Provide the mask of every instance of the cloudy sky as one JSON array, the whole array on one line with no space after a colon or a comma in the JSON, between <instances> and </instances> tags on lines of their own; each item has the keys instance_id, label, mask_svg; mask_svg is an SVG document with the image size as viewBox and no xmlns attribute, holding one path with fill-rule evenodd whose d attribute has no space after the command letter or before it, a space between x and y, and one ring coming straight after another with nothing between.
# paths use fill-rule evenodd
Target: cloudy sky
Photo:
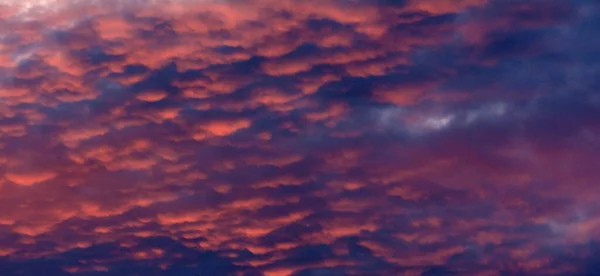
<instances>
[{"instance_id":1,"label":"cloudy sky","mask_svg":"<svg viewBox=\"0 0 600 276\"><path fill-rule=\"evenodd\" d=\"M600 2L593 0L149 0L0 1L0 276L123 276L138 275L211 276L546 275L600 275Z\"/></svg>"}]
</instances>

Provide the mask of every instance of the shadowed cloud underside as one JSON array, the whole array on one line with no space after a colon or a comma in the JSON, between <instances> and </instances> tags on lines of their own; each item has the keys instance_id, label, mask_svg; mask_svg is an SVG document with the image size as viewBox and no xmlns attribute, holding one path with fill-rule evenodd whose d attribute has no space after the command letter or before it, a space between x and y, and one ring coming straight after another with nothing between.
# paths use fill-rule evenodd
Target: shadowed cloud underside
<instances>
[{"instance_id":1,"label":"shadowed cloud underside","mask_svg":"<svg viewBox=\"0 0 600 276\"><path fill-rule=\"evenodd\" d=\"M600 3L590 0L313 0L109 1L21 1L0 5L0 275L97 276L162 275L253 276L366 275L600 275L600 92Z\"/></svg>"}]
</instances>

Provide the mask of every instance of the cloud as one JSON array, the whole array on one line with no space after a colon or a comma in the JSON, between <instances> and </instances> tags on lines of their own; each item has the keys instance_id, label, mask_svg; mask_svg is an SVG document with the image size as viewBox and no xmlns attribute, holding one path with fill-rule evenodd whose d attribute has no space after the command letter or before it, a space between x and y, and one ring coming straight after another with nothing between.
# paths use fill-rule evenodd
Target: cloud
<instances>
[{"instance_id":1,"label":"cloud","mask_svg":"<svg viewBox=\"0 0 600 276\"><path fill-rule=\"evenodd\" d=\"M7 275L298 275L549 275L594 274L598 239L597 188L599 159L600 103L597 94L598 5L593 1L364 1L360 0L112 1L21 2L0 6L0 92L0 222L0 270Z\"/></svg>"},{"instance_id":2,"label":"cloud","mask_svg":"<svg viewBox=\"0 0 600 276\"><path fill-rule=\"evenodd\" d=\"M46 181L56 177L56 174L52 172L20 172L18 173L14 172L10 172L5 175L6 179L20 185L29 186L37 183Z\"/></svg>"}]
</instances>

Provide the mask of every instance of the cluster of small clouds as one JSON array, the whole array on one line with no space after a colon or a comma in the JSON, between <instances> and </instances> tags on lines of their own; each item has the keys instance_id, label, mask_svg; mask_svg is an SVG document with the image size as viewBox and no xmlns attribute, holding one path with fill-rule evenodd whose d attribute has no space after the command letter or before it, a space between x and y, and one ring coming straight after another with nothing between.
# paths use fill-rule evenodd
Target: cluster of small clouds
<instances>
[{"instance_id":1,"label":"cluster of small clouds","mask_svg":"<svg viewBox=\"0 0 600 276\"><path fill-rule=\"evenodd\" d=\"M0 6L0 211L0 271L6 275L516 275L563 275L599 273L600 216L598 206L600 109L598 68L600 19L595 1L379 0L274 0L135 2L111 0L111 6L90 1L28 4Z\"/></svg>"}]
</instances>

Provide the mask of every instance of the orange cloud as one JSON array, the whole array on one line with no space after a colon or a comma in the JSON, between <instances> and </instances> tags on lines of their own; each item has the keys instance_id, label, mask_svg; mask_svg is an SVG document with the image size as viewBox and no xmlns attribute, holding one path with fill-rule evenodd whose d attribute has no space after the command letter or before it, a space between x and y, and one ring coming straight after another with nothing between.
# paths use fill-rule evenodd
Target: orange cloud
<instances>
[{"instance_id":1,"label":"orange cloud","mask_svg":"<svg viewBox=\"0 0 600 276\"><path fill-rule=\"evenodd\" d=\"M5 174L5 178L14 183L25 186L31 186L35 184L50 180L56 177L58 175L54 172L41 172L10 172Z\"/></svg>"}]
</instances>

